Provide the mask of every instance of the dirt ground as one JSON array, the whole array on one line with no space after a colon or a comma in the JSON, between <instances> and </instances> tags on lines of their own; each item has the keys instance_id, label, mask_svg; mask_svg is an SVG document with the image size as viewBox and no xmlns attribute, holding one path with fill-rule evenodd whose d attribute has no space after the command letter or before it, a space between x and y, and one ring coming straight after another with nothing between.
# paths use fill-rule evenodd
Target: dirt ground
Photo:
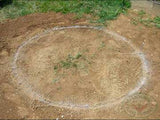
<instances>
[{"instance_id":1,"label":"dirt ground","mask_svg":"<svg viewBox=\"0 0 160 120\"><path fill-rule=\"evenodd\" d=\"M17 59L17 67L18 77L13 74L12 64L15 59L15 55L19 47L30 38L47 29L58 26L93 25L84 19L78 20L74 19L73 14L64 15L57 13L42 13L29 15L12 20L9 20L0 24L0 112L0 118L57 118L61 119L78 118L88 118L93 119L97 118L101 119L108 118L124 118L128 119L135 118L160 118L160 109L159 105L160 101L160 85L159 81L160 77L160 29L153 27L147 27L140 24L136 26L131 21L131 16L136 16L135 12L130 11L128 15L120 15L117 20L111 21L109 25L104 30L112 31L128 39L135 46L143 52L148 62L150 71L147 76L147 82L134 94L114 105L113 101L116 101L120 98L124 97L129 91L133 90L143 75L142 61L136 54L132 54L135 50L130 45L123 41L118 41L113 37L102 31L88 28L86 29L67 29L52 31L40 37L26 45L21 50L19 54L19 59ZM45 103L38 99L34 99L33 91L43 96L45 101L49 100L54 104ZM105 106L108 102L110 106ZM29 87L33 88L31 92Z\"/></svg>"}]
</instances>

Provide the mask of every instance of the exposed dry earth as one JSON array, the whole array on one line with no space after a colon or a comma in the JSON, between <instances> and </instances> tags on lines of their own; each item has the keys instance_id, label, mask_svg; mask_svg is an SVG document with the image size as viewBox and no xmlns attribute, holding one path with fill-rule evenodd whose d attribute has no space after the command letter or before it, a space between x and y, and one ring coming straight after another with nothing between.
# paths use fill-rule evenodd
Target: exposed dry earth
<instances>
[{"instance_id":1,"label":"exposed dry earth","mask_svg":"<svg viewBox=\"0 0 160 120\"><path fill-rule=\"evenodd\" d=\"M130 11L128 15L120 15L118 19L111 22L107 28L103 28L103 31L90 28L73 28L47 32L24 45L23 43L39 33L44 33L44 30L58 26L73 26L78 25L82 26L86 25L94 26L84 19L75 20L72 14L65 15L54 13L48 13L34 14L7 21L0 24L0 112L0 118L73 118L154 118L160 118L160 109L159 105L160 101L160 85L159 81L160 77L160 30L154 27L147 27L140 24L136 26L131 23L131 16L136 16L135 12ZM131 45L122 40L117 40L112 36L105 32L109 30L126 38L130 41ZM146 78L145 83L135 92L137 93L128 97L128 93L138 86L139 81L144 77ZM145 56L145 60L139 57L136 50L141 51ZM37 93L45 99L40 101L41 98L34 94L35 91ZM15 56L20 47L18 58L15 62ZM147 61L147 68L144 67L144 62ZM12 63L16 64L16 70L12 68L15 67ZM144 73L144 69L148 69L148 72ZM46 103L43 101L50 101Z\"/></svg>"}]
</instances>

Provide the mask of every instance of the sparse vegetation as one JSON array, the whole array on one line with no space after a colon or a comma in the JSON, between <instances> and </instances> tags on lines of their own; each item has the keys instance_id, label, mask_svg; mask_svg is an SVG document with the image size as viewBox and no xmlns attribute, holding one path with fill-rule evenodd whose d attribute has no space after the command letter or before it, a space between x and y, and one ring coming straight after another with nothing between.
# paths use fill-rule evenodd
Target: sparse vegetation
<instances>
[{"instance_id":1,"label":"sparse vegetation","mask_svg":"<svg viewBox=\"0 0 160 120\"><path fill-rule=\"evenodd\" d=\"M132 21L131 21L134 25L138 25L140 23L144 25L149 27L153 26L157 26L155 27L160 28L160 17L158 16L157 16L153 18L149 17L151 16L146 15L145 11L142 10L138 12L138 17L136 17L132 18Z\"/></svg>"},{"instance_id":2,"label":"sparse vegetation","mask_svg":"<svg viewBox=\"0 0 160 120\"><path fill-rule=\"evenodd\" d=\"M88 52L88 49L85 50L84 49L82 53L80 52L79 52L74 56L70 54L67 56L68 57L64 59L66 60L61 60L60 62L56 63L54 67L54 71L57 72L57 70L64 68L66 69L75 68L81 67L79 65L82 61L88 63L86 64L91 64L91 62L90 58L93 59L96 55L97 53L98 55L99 51L97 51L90 57L91 56L86 56L82 54L83 53ZM106 46L105 42L101 41L99 47L98 46L97 50L101 50Z\"/></svg>"},{"instance_id":3,"label":"sparse vegetation","mask_svg":"<svg viewBox=\"0 0 160 120\"><path fill-rule=\"evenodd\" d=\"M128 0L92 0L88 1L80 0L68 0L70 1L62 0L13 0L13 2L12 4L0 9L0 16L2 16L2 18L0 19L15 18L21 16L22 16L33 13L42 13L51 11L60 12L64 14L69 13L75 13L77 16L74 18L78 19L82 17L82 16L86 14L90 14L92 17L91 16L92 21L100 22L101 23L105 23L106 20L110 20L114 19L121 13L125 12L131 5L130 1Z\"/></svg>"},{"instance_id":4,"label":"sparse vegetation","mask_svg":"<svg viewBox=\"0 0 160 120\"><path fill-rule=\"evenodd\" d=\"M78 65L77 64L78 61L76 61L82 57L82 54L80 53L78 53L74 56L73 56L69 54L65 60L62 60L54 66L54 70L56 71L60 68L64 68L68 69L73 67L76 68L77 68Z\"/></svg>"},{"instance_id":5,"label":"sparse vegetation","mask_svg":"<svg viewBox=\"0 0 160 120\"><path fill-rule=\"evenodd\" d=\"M60 79L57 78L53 79L53 83L54 83L56 82Z\"/></svg>"},{"instance_id":6,"label":"sparse vegetation","mask_svg":"<svg viewBox=\"0 0 160 120\"><path fill-rule=\"evenodd\" d=\"M156 27L160 28L160 16L159 18L158 16L154 18L153 22L155 23Z\"/></svg>"},{"instance_id":7,"label":"sparse vegetation","mask_svg":"<svg viewBox=\"0 0 160 120\"><path fill-rule=\"evenodd\" d=\"M75 68L77 69L79 63L79 59L83 56L82 55L81 53L78 53L74 56L73 56L69 54L65 60L62 60L55 65L54 68L55 75L58 73L59 75L60 77L59 78L55 78L53 79L53 83L54 83L60 80L64 75L65 74L61 74L57 72L59 71L58 70L62 69L66 69Z\"/></svg>"},{"instance_id":8,"label":"sparse vegetation","mask_svg":"<svg viewBox=\"0 0 160 120\"><path fill-rule=\"evenodd\" d=\"M100 45L99 49L101 49L105 47L105 42L101 42Z\"/></svg>"},{"instance_id":9,"label":"sparse vegetation","mask_svg":"<svg viewBox=\"0 0 160 120\"><path fill-rule=\"evenodd\" d=\"M141 9L138 13L139 16L142 16L146 14L146 12L142 10Z\"/></svg>"}]
</instances>

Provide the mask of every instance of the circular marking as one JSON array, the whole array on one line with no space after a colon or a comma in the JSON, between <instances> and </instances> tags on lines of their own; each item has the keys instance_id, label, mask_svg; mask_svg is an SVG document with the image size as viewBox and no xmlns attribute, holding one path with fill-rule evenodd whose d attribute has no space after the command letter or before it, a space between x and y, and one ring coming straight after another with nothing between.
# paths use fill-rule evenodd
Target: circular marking
<instances>
[{"instance_id":1,"label":"circular marking","mask_svg":"<svg viewBox=\"0 0 160 120\"><path fill-rule=\"evenodd\" d=\"M144 54L126 38L121 36L114 32L97 27L89 26L70 26L66 27L55 27L51 29L48 29L41 33L34 36L23 43L22 43L15 54L14 59L12 65L12 72L16 79L16 83L20 86L23 92L32 99L35 100L37 100L49 105L49 106L53 106L69 108L89 109L95 109L105 107L110 107L119 103L120 103L130 96L134 95L142 86L146 83L149 76L150 71L149 69L148 62L146 59ZM39 38L53 31L55 31L67 29L82 29L80 28L87 29L93 29L101 31L112 36L115 40L122 41L123 41L133 48L135 51L134 53L130 53L138 56L142 63L143 75L135 87L135 88L130 91L124 96L116 100L108 102L104 102L96 104L97 105L90 106L87 104L78 104L59 102L55 102L45 98L40 94L36 92L35 91L29 83L27 83L25 76L23 77L19 76L17 64L17 62L20 58L20 51L22 51L22 49L33 41L35 41Z\"/></svg>"}]
</instances>

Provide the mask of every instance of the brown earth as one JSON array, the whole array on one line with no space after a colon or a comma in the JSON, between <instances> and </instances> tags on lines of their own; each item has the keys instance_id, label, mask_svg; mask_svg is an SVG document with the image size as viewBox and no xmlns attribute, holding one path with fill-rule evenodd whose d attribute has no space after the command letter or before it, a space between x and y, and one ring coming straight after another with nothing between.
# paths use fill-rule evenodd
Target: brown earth
<instances>
[{"instance_id":1,"label":"brown earth","mask_svg":"<svg viewBox=\"0 0 160 120\"><path fill-rule=\"evenodd\" d=\"M142 75L141 60L136 56L131 54L134 50L127 44L121 41L117 41L112 37L100 31L91 29L66 29L64 30L54 31L34 41L23 48L20 58L17 62L17 66L22 69L19 72L20 78L24 79L24 83L29 83L34 90L53 102L61 102L65 103L69 102L74 104L94 106L94 105L115 100L122 97L135 87L136 84ZM116 20L112 21L106 29L113 31L131 40L131 42L145 54L151 68L151 76L147 84L143 88L139 90L140 96L139 94L130 98L116 105L109 107L105 107L94 109L69 108L50 106L39 101L31 99L29 96L30 92L24 93L25 86L16 84L17 80L12 73L11 64L18 47L29 38L41 32L46 29L58 26L85 25L90 25L87 20L83 19L79 20L75 20L72 14L65 15L54 13L48 13L34 14L7 21L0 24L0 104L0 118L67 118L146 118L160 118L160 110L159 106L160 100L160 85L159 81L160 75L160 30L154 27L146 27L142 25L135 26L131 22L131 17L137 15L132 11L127 15L122 15ZM69 54L73 59L68 63L71 64L67 67L61 63L62 61L66 62ZM80 52L80 57L76 57Z\"/></svg>"}]
</instances>

